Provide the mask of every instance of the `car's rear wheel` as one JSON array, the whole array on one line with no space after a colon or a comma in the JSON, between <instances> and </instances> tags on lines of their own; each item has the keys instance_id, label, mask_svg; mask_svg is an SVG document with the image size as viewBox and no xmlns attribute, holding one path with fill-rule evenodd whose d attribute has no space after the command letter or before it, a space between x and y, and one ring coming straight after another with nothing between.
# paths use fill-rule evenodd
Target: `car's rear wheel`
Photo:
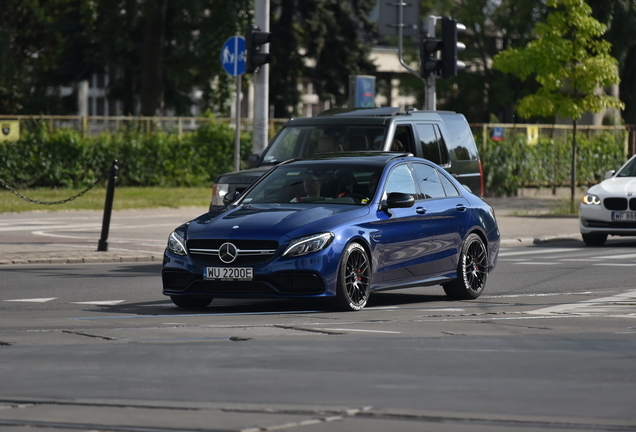
<instances>
[{"instance_id":1,"label":"car's rear wheel","mask_svg":"<svg viewBox=\"0 0 636 432\"><path fill-rule=\"evenodd\" d=\"M488 274L488 253L483 241L478 235L473 233L468 236L463 244L459 258L457 273L457 279L443 285L444 290L447 295L452 298L461 300L478 298L484 290Z\"/></svg>"},{"instance_id":2,"label":"car's rear wheel","mask_svg":"<svg viewBox=\"0 0 636 432\"><path fill-rule=\"evenodd\" d=\"M181 308L190 309L204 309L212 302L213 298L207 296L185 295L175 295L170 297L173 303L177 306Z\"/></svg>"},{"instance_id":3,"label":"car's rear wheel","mask_svg":"<svg viewBox=\"0 0 636 432\"><path fill-rule=\"evenodd\" d=\"M592 246L596 247L604 245L606 241L608 236L607 234L589 233L587 234L582 234L582 236L584 243L588 246Z\"/></svg>"},{"instance_id":4,"label":"car's rear wheel","mask_svg":"<svg viewBox=\"0 0 636 432\"><path fill-rule=\"evenodd\" d=\"M356 311L361 310L367 303L370 293L370 284L371 268L368 256L364 248L358 243L351 243L344 250L339 267L336 297L335 302L337 308L341 310Z\"/></svg>"}]
</instances>

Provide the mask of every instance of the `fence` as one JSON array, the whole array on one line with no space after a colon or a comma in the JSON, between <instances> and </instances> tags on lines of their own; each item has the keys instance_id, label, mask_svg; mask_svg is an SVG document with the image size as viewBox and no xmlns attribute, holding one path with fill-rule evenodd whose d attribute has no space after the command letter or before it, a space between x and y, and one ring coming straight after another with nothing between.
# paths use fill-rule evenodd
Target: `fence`
<instances>
[{"instance_id":1,"label":"fence","mask_svg":"<svg viewBox=\"0 0 636 432\"><path fill-rule=\"evenodd\" d=\"M234 119L228 118L200 117L142 117L120 116L66 116L0 115L0 122L7 120L19 121L21 131L31 131L43 123L50 132L64 128L80 132L84 137L91 136L96 136L104 132L118 132L128 130L134 130L150 134L159 131L170 134L176 134L180 137L185 133L197 131L201 125L213 121L228 122L233 128L235 123ZM284 124L288 119L270 119L270 136ZM241 119L241 130L251 130L252 119Z\"/></svg>"},{"instance_id":2,"label":"fence","mask_svg":"<svg viewBox=\"0 0 636 432\"><path fill-rule=\"evenodd\" d=\"M485 124L470 124L473 134L483 150L487 150L489 142L498 141L523 135L528 137L527 144L532 145L536 144L541 140L549 139L555 142L572 142L573 129L572 125L550 124L500 124L489 123ZM610 133L614 139L624 139L625 151L625 155L632 155L636 153L636 136L633 126L599 126L577 125L577 137L584 137L589 140L605 133Z\"/></svg>"}]
</instances>

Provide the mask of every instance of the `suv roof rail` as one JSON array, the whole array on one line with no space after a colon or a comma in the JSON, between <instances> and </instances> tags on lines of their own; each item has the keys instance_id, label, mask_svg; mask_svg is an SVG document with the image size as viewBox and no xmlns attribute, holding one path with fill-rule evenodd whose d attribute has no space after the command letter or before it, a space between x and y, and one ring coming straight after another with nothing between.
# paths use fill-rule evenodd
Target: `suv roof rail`
<instances>
[{"instance_id":1,"label":"suv roof rail","mask_svg":"<svg viewBox=\"0 0 636 432\"><path fill-rule=\"evenodd\" d=\"M404 112L400 112L400 108L394 107L380 107L378 108L334 108L324 111L316 116L318 117L325 116L391 116L402 114Z\"/></svg>"}]
</instances>

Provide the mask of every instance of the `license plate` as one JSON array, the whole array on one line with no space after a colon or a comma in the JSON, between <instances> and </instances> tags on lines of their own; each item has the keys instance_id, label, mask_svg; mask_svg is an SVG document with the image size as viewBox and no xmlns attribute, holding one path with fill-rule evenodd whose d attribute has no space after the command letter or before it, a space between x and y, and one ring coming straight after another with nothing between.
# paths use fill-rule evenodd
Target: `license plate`
<instances>
[{"instance_id":1,"label":"license plate","mask_svg":"<svg viewBox=\"0 0 636 432\"><path fill-rule=\"evenodd\" d=\"M636 212L612 212L612 220L636 220Z\"/></svg>"},{"instance_id":2,"label":"license plate","mask_svg":"<svg viewBox=\"0 0 636 432\"><path fill-rule=\"evenodd\" d=\"M205 267L203 274L205 280L232 281L251 281L253 278L253 268L245 267Z\"/></svg>"}]
</instances>

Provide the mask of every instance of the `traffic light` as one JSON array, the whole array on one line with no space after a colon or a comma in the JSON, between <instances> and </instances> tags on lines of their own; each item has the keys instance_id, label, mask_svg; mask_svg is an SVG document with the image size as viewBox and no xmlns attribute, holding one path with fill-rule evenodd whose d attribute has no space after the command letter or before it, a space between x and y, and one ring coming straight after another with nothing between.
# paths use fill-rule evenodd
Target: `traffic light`
<instances>
[{"instance_id":1,"label":"traffic light","mask_svg":"<svg viewBox=\"0 0 636 432\"><path fill-rule=\"evenodd\" d=\"M426 37L421 40L420 47L420 75L425 78L432 74L438 75L441 70L442 72L444 65L443 60L439 59L437 53L439 50L443 50L444 46L444 41Z\"/></svg>"},{"instance_id":2,"label":"traffic light","mask_svg":"<svg viewBox=\"0 0 636 432\"><path fill-rule=\"evenodd\" d=\"M246 73L254 73L261 65L272 62L273 56L269 53L261 52L261 46L271 41L272 33L260 31L260 28L255 25L251 24L246 26L246 35L245 39L246 47L246 59L245 61Z\"/></svg>"},{"instance_id":3,"label":"traffic light","mask_svg":"<svg viewBox=\"0 0 636 432\"><path fill-rule=\"evenodd\" d=\"M465 68L464 62L457 60L457 52L465 50L466 46L461 42L457 42L457 34L466 30L464 25L449 17L442 17L442 40L444 44L442 51L443 68L442 73L442 78L449 78L457 75L457 71Z\"/></svg>"}]
</instances>

